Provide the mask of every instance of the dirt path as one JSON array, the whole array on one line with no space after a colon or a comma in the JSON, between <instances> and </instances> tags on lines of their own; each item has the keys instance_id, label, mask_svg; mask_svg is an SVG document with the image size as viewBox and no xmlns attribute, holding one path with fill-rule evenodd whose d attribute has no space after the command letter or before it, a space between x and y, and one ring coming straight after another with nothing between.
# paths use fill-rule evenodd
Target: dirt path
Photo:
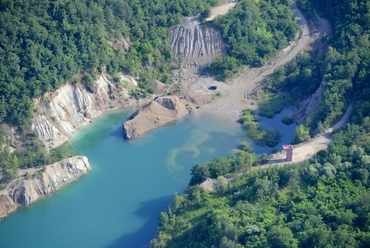
<instances>
[{"instance_id":1,"label":"dirt path","mask_svg":"<svg viewBox=\"0 0 370 248\"><path fill-rule=\"evenodd\" d=\"M254 89L262 83L277 67L285 64L294 58L300 52L311 45L324 34L331 34L331 27L327 20L322 18L315 13L318 23L317 29L310 32L307 22L294 1L292 6L294 15L301 27L301 31L299 36L296 41L291 42L290 46L281 51L268 65L261 68L244 68L243 72L226 83L216 81L211 78L200 77L185 70L178 74L183 79L180 87L183 95L194 102L199 104L196 114L213 114L222 116L237 120L240 118L242 110L246 108L256 109L258 105L250 96ZM348 121L352 108L352 103L340 121L326 131L307 142L294 146L293 162L297 163L313 157L318 151L326 149L331 141L331 134L333 129L343 127ZM285 164L285 153L281 152L273 155L269 163L252 169L254 170L276 166ZM230 9L229 6L223 5L223 9L212 12L212 14L217 13L225 14ZM208 89L211 86L216 86L220 96L216 96L216 94Z\"/></svg>"},{"instance_id":2,"label":"dirt path","mask_svg":"<svg viewBox=\"0 0 370 248\"><path fill-rule=\"evenodd\" d=\"M349 120L349 118L353 108L352 102L348 107L345 113L339 121L331 127L324 132L318 135L314 138L307 142L296 145L294 147L293 161L288 163L285 160L285 152L282 151L277 153L273 154L268 163L257 167L252 167L250 171L255 171L261 169L265 169L271 167L279 166L283 166L290 163L299 163L311 158L320 151L326 149L332 140L332 131L335 129L339 129L345 127ZM217 180L215 179L206 178L208 179L199 185L206 190L214 190L214 182ZM239 176L243 175L243 173L238 175ZM229 180L233 180L230 177Z\"/></svg>"},{"instance_id":3,"label":"dirt path","mask_svg":"<svg viewBox=\"0 0 370 248\"><path fill-rule=\"evenodd\" d=\"M228 1L228 2L216 7L211 8L211 12L210 16L205 20L209 21L212 20L216 17L220 15L224 15L231 9L236 5L236 1Z\"/></svg>"},{"instance_id":4,"label":"dirt path","mask_svg":"<svg viewBox=\"0 0 370 248\"><path fill-rule=\"evenodd\" d=\"M257 105L253 100L249 99L249 96L255 88L261 84L277 67L283 65L293 59L296 55L310 44L313 40L311 39L307 23L301 12L299 10L294 1L293 8L293 12L301 27L301 33L297 42L291 42L291 45L279 53L273 61L267 66L260 68L247 69L239 76L235 78L228 83L223 91L220 90L221 97L212 102L201 107L201 112L209 112L221 115L226 115L232 118L238 119L243 109L248 108L256 109Z\"/></svg>"},{"instance_id":5,"label":"dirt path","mask_svg":"<svg viewBox=\"0 0 370 248\"><path fill-rule=\"evenodd\" d=\"M311 44L323 33L327 32L328 25L319 25L319 29L314 32L310 32L307 22L294 2L292 6L294 15L301 27L301 31L299 36L296 41L292 41L290 45L278 54L268 65L261 68L252 68L254 69L244 68L243 72L226 83L217 81L208 77L200 77L185 70L179 71L179 76L182 80L181 85L181 91L184 96L199 106L195 114L207 113L219 115L237 120L240 116L243 109L247 108L256 109L257 104L250 96L254 89L262 83L277 67L285 64L294 58L300 52L306 48ZM216 86L220 96L216 96L214 92L207 89L212 85ZM321 18L317 20L320 22L325 20Z\"/></svg>"}]
</instances>

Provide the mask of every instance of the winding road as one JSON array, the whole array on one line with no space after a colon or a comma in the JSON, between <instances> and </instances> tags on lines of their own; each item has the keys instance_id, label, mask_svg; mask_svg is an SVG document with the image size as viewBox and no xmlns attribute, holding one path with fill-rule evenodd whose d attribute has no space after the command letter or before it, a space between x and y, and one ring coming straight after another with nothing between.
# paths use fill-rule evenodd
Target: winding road
<instances>
[{"instance_id":1,"label":"winding road","mask_svg":"<svg viewBox=\"0 0 370 248\"><path fill-rule=\"evenodd\" d=\"M181 83L182 93L194 102L198 103L199 108L197 114L205 113L218 115L237 120L240 116L243 109L248 108L255 109L258 107L256 102L250 96L257 87L264 82L267 77L271 75L276 68L292 60L298 53L307 48L322 34L327 32L328 26L326 20L320 18L317 22L325 22L325 25L319 25L319 28L314 32L310 32L307 22L294 1L292 7L295 18L299 22L301 29L299 36L296 40L291 42L289 46L281 51L269 64L260 68L249 68L245 67L243 72L236 76L226 83L217 81L209 77L202 77L195 74L191 75L187 74L187 79ZM208 88L213 85L217 86L220 97L214 97L214 92L210 92Z\"/></svg>"},{"instance_id":2,"label":"winding road","mask_svg":"<svg viewBox=\"0 0 370 248\"><path fill-rule=\"evenodd\" d=\"M202 77L195 77L190 80L191 88L194 92L189 91L188 94L195 99L210 94L208 87L212 85L217 86L221 96L200 106L199 110L199 114L207 113L234 119L239 119L243 109L248 108L254 109L258 108L257 103L249 97L256 88L265 81L266 78L271 75L276 68L289 62L300 52L309 47L312 43L323 35L331 33L331 28L328 21L318 16L315 11L315 15L318 23L318 28L314 31L310 31L306 20L294 1L292 7L294 16L299 23L301 28L300 36L295 41L291 42L290 46L281 51L268 65L261 68L245 68L243 72L226 83L216 81L210 78ZM294 147L293 163L298 163L311 158L318 152L327 148L332 139L332 129L343 128L348 121L352 108L352 102L340 121L324 132L307 142L299 144ZM284 151L273 155L267 164L257 167L253 167L252 170L256 170L286 164ZM211 189L213 185L213 180L208 180L204 186Z\"/></svg>"}]
</instances>

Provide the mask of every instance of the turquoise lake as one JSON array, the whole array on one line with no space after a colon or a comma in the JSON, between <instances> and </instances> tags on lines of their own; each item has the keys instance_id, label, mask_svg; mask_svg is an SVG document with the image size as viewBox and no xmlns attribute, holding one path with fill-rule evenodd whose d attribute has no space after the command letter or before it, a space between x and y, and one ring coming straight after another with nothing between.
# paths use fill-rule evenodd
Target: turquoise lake
<instances>
[{"instance_id":1,"label":"turquoise lake","mask_svg":"<svg viewBox=\"0 0 370 248\"><path fill-rule=\"evenodd\" d=\"M78 180L68 185L58 192L14 213L0 223L0 247L8 248L17 247L39 248L48 247L98 247L111 248L120 247L137 248L146 247L151 239L156 236L159 213L171 204L175 193L183 193L190 178L190 170L193 165L205 162L215 156L225 157L231 154L238 144L246 138L239 124L222 118L208 117L185 119L175 124L155 130L140 139L132 141L123 141L121 125L130 113L121 110L109 113L95 120L76 133L70 142L79 155L84 155L88 157L93 170ZM283 112L274 120L261 118L262 127L282 128L282 143L289 143L293 136L294 125L286 126L280 122ZM271 148L256 147L255 151L259 153L271 151Z\"/></svg>"}]
</instances>

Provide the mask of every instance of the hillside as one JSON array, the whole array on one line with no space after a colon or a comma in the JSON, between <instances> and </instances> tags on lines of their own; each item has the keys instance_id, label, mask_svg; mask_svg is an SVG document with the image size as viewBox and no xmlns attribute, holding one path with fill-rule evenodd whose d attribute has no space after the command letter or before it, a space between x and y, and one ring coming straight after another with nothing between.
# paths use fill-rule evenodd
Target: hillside
<instances>
[{"instance_id":1,"label":"hillside","mask_svg":"<svg viewBox=\"0 0 370 248\"><path fill-rule=\"evenodd\" d=\"M38 134L46 133L51 130L40 130L44 128L54 129L53 123L45 123L44 116L50 114L54 119L63 121L69 117L54 116L50 113L45 113L34 103L39 103L47 109L50 93L57 91L66 84L71 84L71 92L77 88L84 88L92 94L101 86L96 85L104 72L111 82L121 82L119 74L123 73L140 78L139 84L140 90L134 90L128 94L140 98L151 92L150 83L155 78L165 83L169 83L171 69L175 64L167 38L168 28L181 22L181 16L190 16L206 10L219 2L217 0L189 1L184 5L179 1L138 1L134 0L58 1L43 0L41 1L1 1L0 6L0 83L0 169L2 173L0 177L0 184L8 181L15 176L18 168L35 167L55 162L72 154L67 144L48 153L32 127L33 115L40 116ZM56 137L68 135L76 126L72 124L63 134L51 133L45 136ZM83 113L77 113L79 119L84 119ZM92 116L88 112L84 116ZM105 105L109 104L105 99Z\"/></svg>"},{"instance_id":2,"label":"hillside","mask_svg":"<svg viewBox=\"0 0 370 248\"><path fill-rule=\"evenodd\" d=\"M164 0L155 2L133 0L59 1L41 0L43 1L3 1L0 5L0 37L2 41L0 45L0 122L1 126L0 137L1 148L0 155L1 183L5 183L15 176L18 168L36 167L55 162L73 154L67 144L47 152L45 148L46 143L50 149L61 143L53 139L65 140L78 125L63 122L78 119L77 124L82 123L109 107L123 106L129 95L139 99L145 97L154 91L150 86L152 80L159 80L167 85L171 84L171 70L179 66L176 50L172 51L169 39L170 29L181 34L179 26L183 17L197 16L203 22L211 14L210 7L219 4L218 0L187 1L186 5L179 1ZM257 49L254 58L261 55L262 61L273 55L293 37L298 26L292 19L289 3L284 1L270 1L259 4L249 0L242 0L225 19L215 18L208 24L195 28L193 32L202 36L202 45L211 48L205 52L205 59L195 63L203 67L216 56L227 52L232 60L237 59L226 33L236 37L238 43L242 42L239 32L246 33L245 25L253 23L251 17L257 16L256 33L249 34L263 37L264 42L256 44L249 48L240 48L244 53L249 49ZM66 104L51 97L66 88L71 94L67 97L72 99L83 88L90 93L84 98L78 97L73 101L84 100L75 104L78 109L71 114L62 107ZM124 89L119 85L122 73L133 77L138 80L139 87L123 94ZM253 12L243 23L233 28L229 25L250 6ZM104 107L91 107L91 102L100 102L92 99L97 91L108 92L108 97L104 95ZM274 15L272 21L267 23L263 20L275 7L282 12ZM102 76L107 78L107 88L100 90L98 83ZM109 86L119 91L115 96L124 95L124 99L113 99ZM269 50L260 50L268 43ZM60 127L65 128L60 133L56 130ZM195 41L189 36L188 43ZM243 61L248 65L253 61ZM41 143L38 134L43 139ZM210 35L211 42L207 41ZM116 83L117 87L111 84Z\"/></svg>"},{"instance_id":3,"label":"hillside","mask_svg":"<svg viewBox=\"0 0 370 248\"><path fill-rule=\"evenodd\" d=\"M323 56L323 51L304 53L285 66L277 69L262 89L272 95L287 94L302 100L315 93L317 87L322 87L322 98L313 117L303 120L303 126L311 136L327 128L342 116L350 102L354 103L349 125L342 131L334 130L333 141L326 150L318 153L312 160L280 167L271 167L264 170L251 171L251 166L258 166L259 162L254 160L249 151L242 152L240 156L224 159L216 158L202 165L195 165L191 172L192 178L189 184L189 188L184 194L176 195L171 207L160 215L160 219L158 237L152 241L151 247L366 247L370 246L369 199L369 156L370 152L369 85L370 60L369 45L369 20L370 10L366 1L332 1L300 0L298 5L308 17L314 18L316 9L318 15L329 20L333 30L332 34L323 37L321 45L327 46L327 53ZM214 191L206 191L198 185L207 177L215 180ZM277 97L260 102L261 111L267 115L267 103L277 105Z\"/></svg>"}]
</instances>

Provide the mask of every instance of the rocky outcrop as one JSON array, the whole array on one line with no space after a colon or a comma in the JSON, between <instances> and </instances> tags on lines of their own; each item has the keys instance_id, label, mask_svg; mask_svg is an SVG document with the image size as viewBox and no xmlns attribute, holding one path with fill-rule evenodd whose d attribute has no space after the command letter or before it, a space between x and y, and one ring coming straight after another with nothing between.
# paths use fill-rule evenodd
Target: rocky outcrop
<instances>
[{"instance_id":1,"label":"rocky outcrop","mask_svg":"<svg viewBox=\"0 0 370 248\"><path fill-rule=\"evenodd\" d=\"M220 32L212 28L206 27L207 28L200 27L198 17L184 17L181 26L173 26L170 31L169 41L172 47L173 52L182 62L182 67L193 70L198 68L211 62L216 56L220 56L226 54L226 47L222 39Z\"/></svg>"},{"instance_id":2,"label":"rocky outcrop","mask_svg":"<svg viewBox=\"0 0 370 248\"><path fill-rule=\"evenodd\" d=\"M120 83L113 84L109 81L106 75L101 75L95 82L93 87L86 88L77 84L74 85L66 84L52 93L46 94L42 100L38 100L35 104L38 108L38 112L34 115L32 127L39 135L48 148L54 147L59 145L66 141L71 134L79 127L105 111L117 107L127 106L129 103L130 91L137 86L137 82L133 78L121 76Z\"/></svg>"},{"instance_id":3,"label":"rocky outcrop","mask_svg":"<svg viewBox=\"0 0 370 248\"><path fill-rule=\"evenodd\" d=\"M8 195L0 195L0 219L5 217L16 210L17 208L18 207Z\"/></svg>"},{"instance_id":4,"label":"rocky outcrop","mask_svg":"<svg viewBox=\"0 0 370 248\"><path fill-rule=\"evenodd\" d=\"M123 125L123 131L125 138L130 139L134 139L139 137L145 133L153 129L157 128L166 124L177 120L182 117L188 113L188 111L184 103L176 96L169 96L165 97L158 97L131 115L129 119Z\"/></svg>"},{"instance_id":5,"label":"rocky outcrop","mask_svg":"<svg viewBox=\"0 0 370 248\"><path fill-rule=\"evenodd\" d=\"M300 124L304 122L307 117L308 117L312 118L318 109L322 99L323 95L324 87L324 83L322 82L321 84L314 94L299 105L299 107L293 109L292 116L295 121Z\"/></svg>"},{"instance_id":6,"label":"rocky outcrop","mask_svg":"<svg viewBox=\"0 0 370 248\"><path fill-rule=\"evenodd\" d=\"M74 157L68 158L59 162L46 166L44 170L36 170L34 169L27 172L30 173L28 180L23 172L15 179L11 182L5 190L1 191L0 198L0 218L3 218L12 212L15 211L18 206L26 206L34 202L40 198L56 191L66 184L80 177L88 172L91 168L87 158L83 156L78 156Z\"/></svg>"}]
</instances>

